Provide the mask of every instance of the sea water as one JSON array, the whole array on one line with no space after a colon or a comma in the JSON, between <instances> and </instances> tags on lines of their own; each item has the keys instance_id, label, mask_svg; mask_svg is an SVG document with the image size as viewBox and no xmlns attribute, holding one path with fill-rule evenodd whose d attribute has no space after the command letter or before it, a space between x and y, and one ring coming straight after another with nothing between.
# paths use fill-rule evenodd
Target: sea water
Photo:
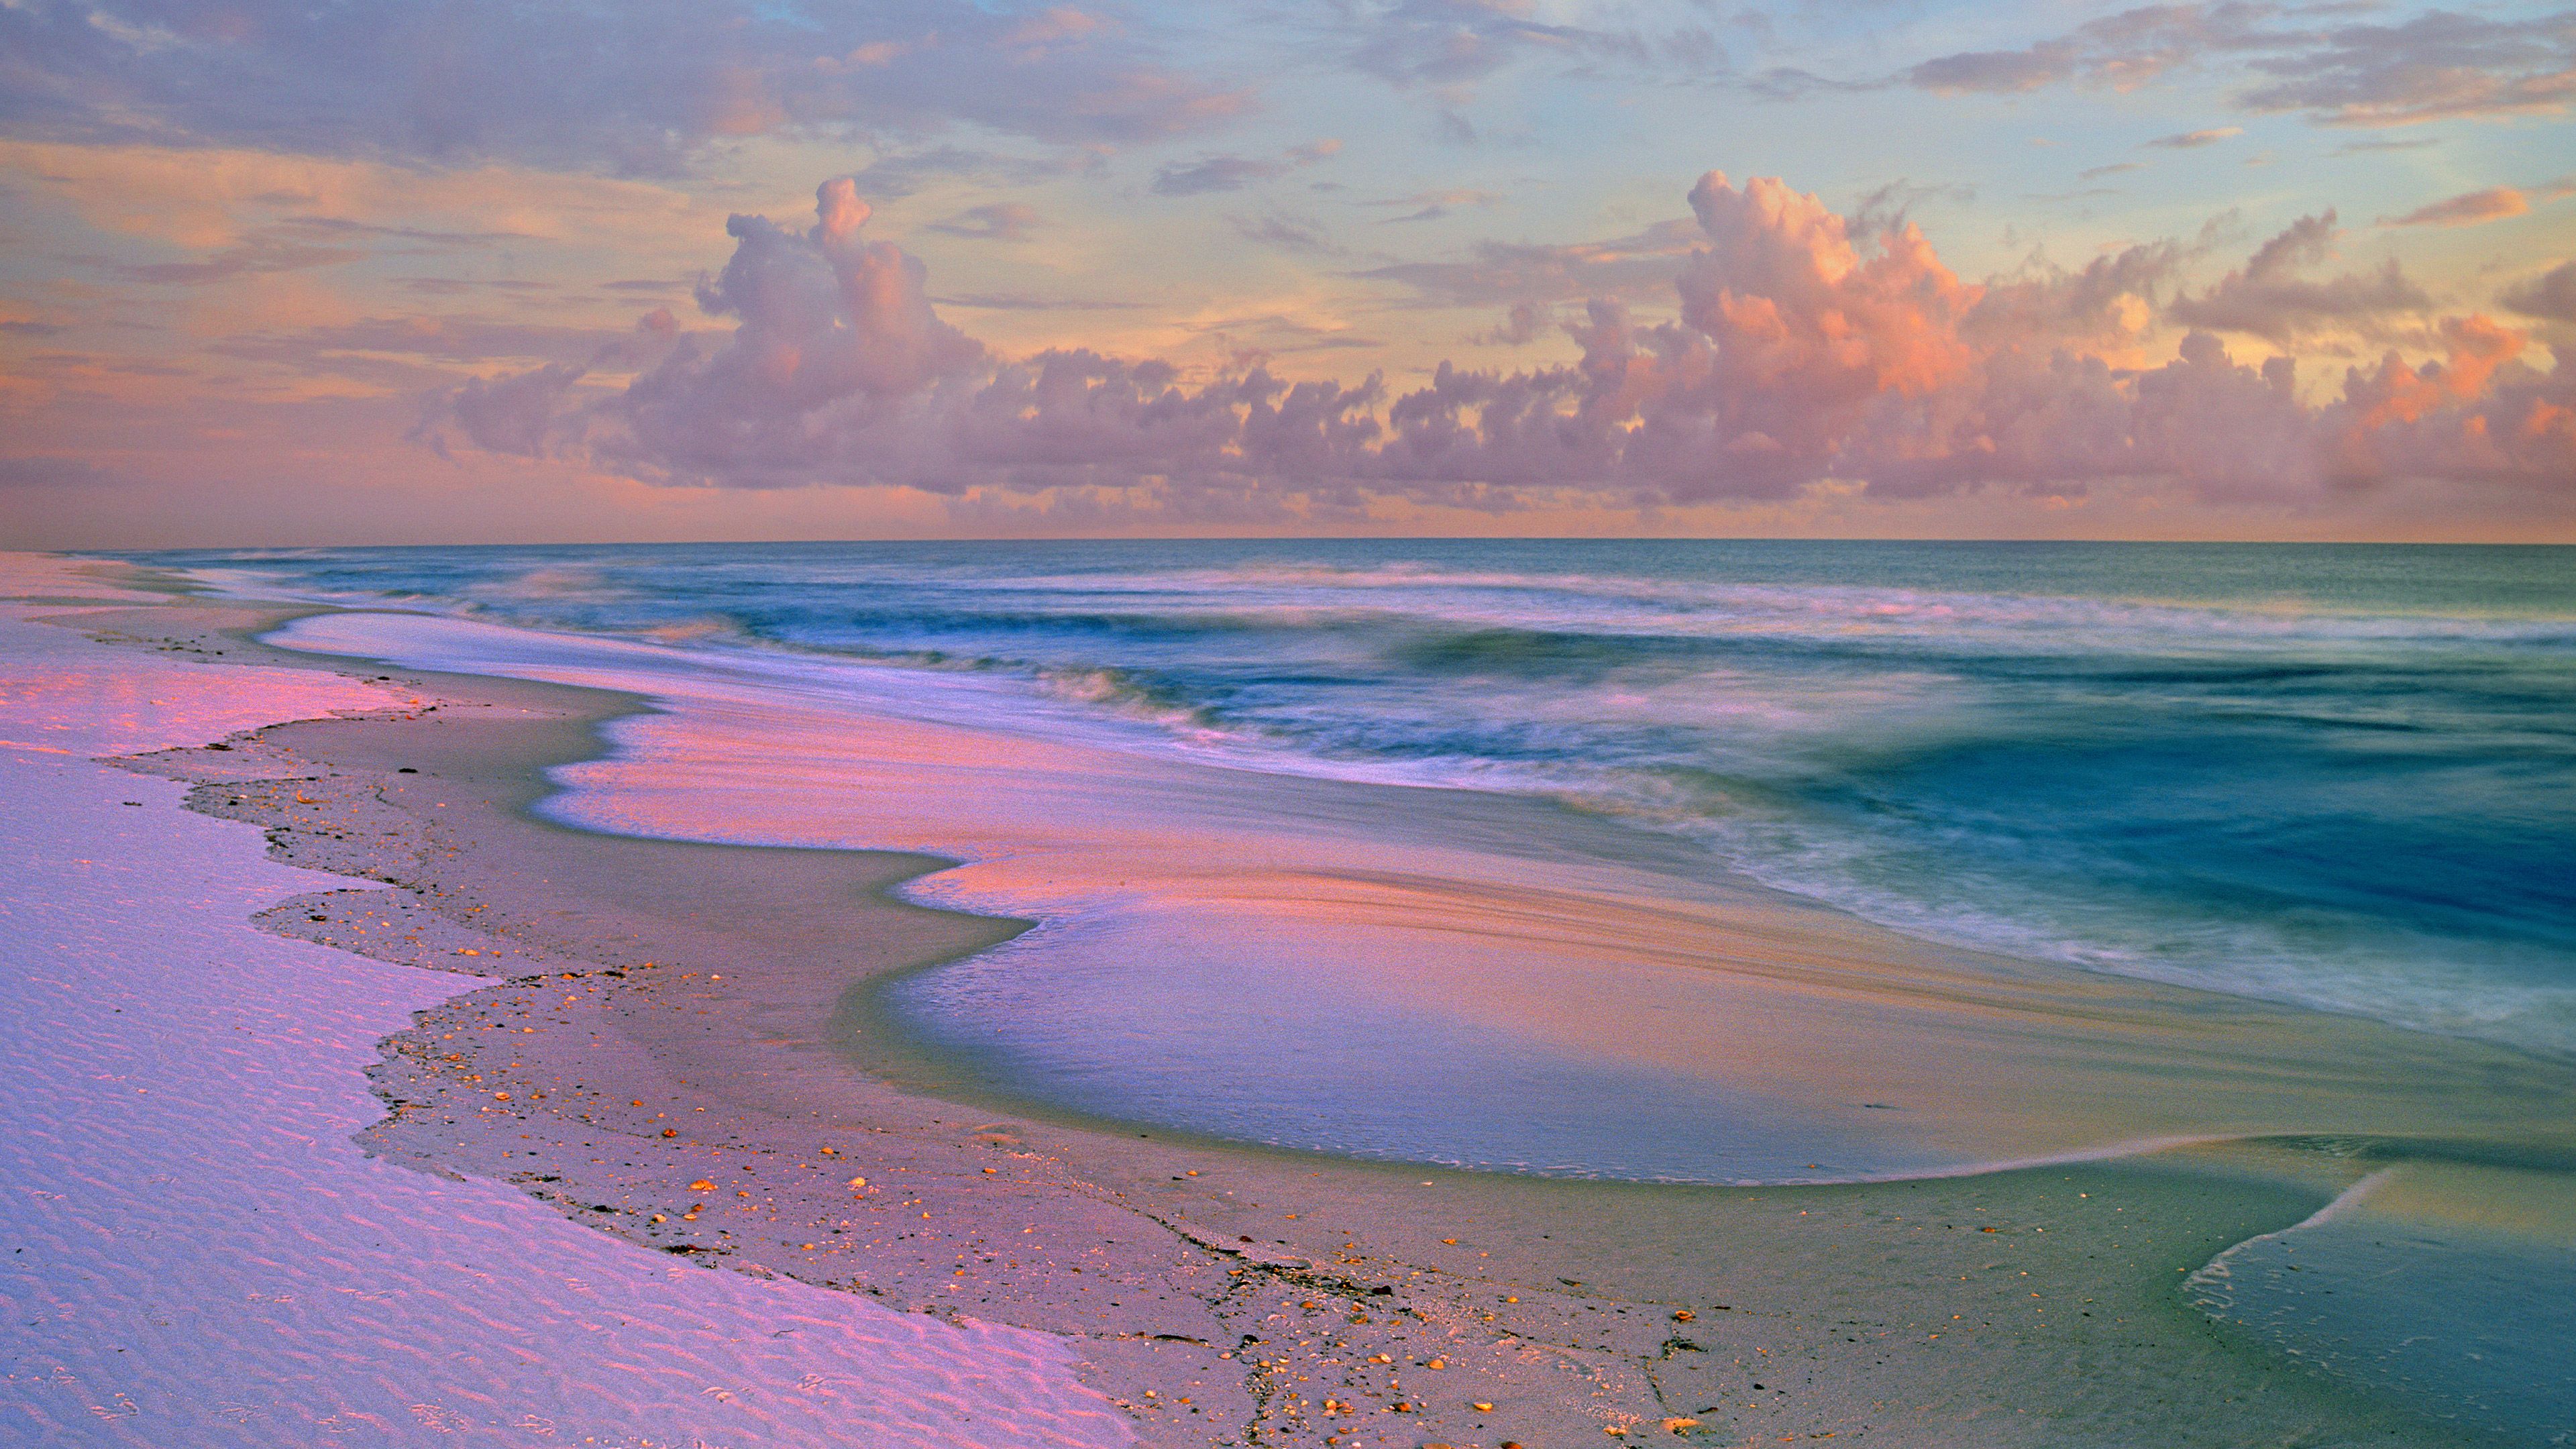
<instances>
[{"instance_id":1,"label":"sea water","mask_svg":"<svg viewBox=\"0 0 2576 1449\"><path fill-rule=\"evenodd\" d=\"M711 545L298 550L133 555L232 586L465 615L498 624L646 639L711 662L757 656L978 676L977 700L1020 723L1248 769L1531 795L1679 840L1707 863L1922 938L2343 1013L2555 1055L2576 1055L2576 548L2529 547L1514 540Z\"/></svg>"}]
</instances>

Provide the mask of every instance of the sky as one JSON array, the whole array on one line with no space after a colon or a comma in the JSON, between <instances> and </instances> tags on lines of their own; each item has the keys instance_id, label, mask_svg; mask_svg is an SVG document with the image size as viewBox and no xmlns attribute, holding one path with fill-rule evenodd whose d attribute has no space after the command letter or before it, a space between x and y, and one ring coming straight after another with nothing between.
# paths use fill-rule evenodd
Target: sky
<instances>
[{"instance_id":1,"label":"sky","mask_svg":"<svg viewBox=\"0 0 2576 1449\"><path fill-rule=\"evenodd\" d=\"M1420 534L2575 540L2576 10L2527 5L1950 3L1946 0L1341 0L1173 5L667 0L541 5L474 0L0 0L0 544L57 547L986 536Z\"/></svg>"}]
</instances>

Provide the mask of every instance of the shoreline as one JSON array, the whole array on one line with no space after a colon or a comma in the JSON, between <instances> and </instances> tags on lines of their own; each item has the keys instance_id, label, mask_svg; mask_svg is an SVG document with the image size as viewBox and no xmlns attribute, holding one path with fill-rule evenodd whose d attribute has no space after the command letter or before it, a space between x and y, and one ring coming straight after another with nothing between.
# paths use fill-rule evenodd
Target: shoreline
<instances>
[{"instance_id":1,"label":"shoreline","mask_svg":"<svg viewBox=\"0 0 2576 1449\"><path fill-rule=\"evenodd\" d=\"M2182 1300L2172 1280L2246 1238L2295 1226L2363 1170L2328 1154L2252 1146L1858 1186L1730 1188L1474 1173L1298 1154L958 1105L853 1074L826 1101L812 1094L832 1012L872 979L989 948L1015 924L909 904L885 893L945 864L929 856L678 842L577 831L531 814L549 768L606 750L600 726L650 702L565 686L387 669L443 702L415 719L281 725L152 765L198 782L191 807L266 827L279 858L397 886L413 902L394 916L320 893L271 911L270 930L481 970L499 961L517 974L452 999L391 1040L375 1084L393 1112L363 1140L396 1161L511 1180L572 1216L670 1253L862 1291L900 1306L1069 1334L1148 1443L1553 1443L1691 1417L1686 1442L1899 1431L1907 1442L2243 1442L2261 1427L2384 1429L2392 1409L2240 1345ZM347 674L351 664L247 643L266 623L200 600L190 628L139 615L122 625L139 637ZM761 964L801 950L847 973L832 995ZM2413 1443L2487 1442L2427 1423Z\"/></svg>"},{"instance_id":2,"label":"shoreline","mask_svg":"<svg viewBox=\"0 0 2576 1449\"><path fill-rule=\"evenodd\" d=\"M843 999L834 1039L859 1065L934 1096L1111 1131L1133 1126L1376 1160L1630 1180L1730 1184L1890 1180L2093 1158L2171 1141L2324 1134L2525 1141L2566 1157L2576 1066L2486 1041L2447 1039L2352 1015L1921 942L1721 873L1667 839L1507 793L1409 788L1172 763L997 722L958 723L900 672L835 682L886 697L858 708L735 677L740 661L362 610L299 620L275 637L294 649L654 695L661 708L611 723L608 755L556 768L538 814L581 831L688 842L901 850L958 862L910 883L905 898L1037 929L932 972L881 972Z\"/></svg>"}]
</instances>

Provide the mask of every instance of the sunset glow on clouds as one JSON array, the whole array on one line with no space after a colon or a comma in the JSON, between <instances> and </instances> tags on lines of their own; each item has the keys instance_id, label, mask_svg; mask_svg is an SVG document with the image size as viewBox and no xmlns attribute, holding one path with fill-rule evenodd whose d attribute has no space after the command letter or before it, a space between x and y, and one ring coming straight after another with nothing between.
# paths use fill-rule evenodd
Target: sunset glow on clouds
<instances>
[{"instance_id":1,"label":"sunset glow on clouds","mask_svg":"<svg viewBox=\"0 0 2576 1449\"><path fill-rule=\"evenodd\" d=\"M1912 5L1713 14L1699 6L1420 1L1296 12L939 4L777 7L95 5L0 8L0 179L12 201L0 302L0 487L11 541L44 544L1176 531L1670 532L2576 538L2576 128L2576 12L2230 5L2147 9Z\"/></svg>"}]
</instances>

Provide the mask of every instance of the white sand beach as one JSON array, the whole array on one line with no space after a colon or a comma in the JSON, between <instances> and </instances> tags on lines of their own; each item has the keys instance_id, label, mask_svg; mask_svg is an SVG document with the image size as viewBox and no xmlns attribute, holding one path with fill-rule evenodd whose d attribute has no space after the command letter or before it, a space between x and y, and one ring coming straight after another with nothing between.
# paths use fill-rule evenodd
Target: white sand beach
<instances>
[{"instance_id":1,"label":"white sand beach","mask_svg":"<svg viewBox=\"0 0 2576 1449\"><path fill-rule=\"evenodd\" d=\"M348 883L270 862L256 832L181 810L182 786L98 764L92 757L203 743L275 720L402 706L403 696L322 672L212 667L103 646L29 618L63 614L59 606L14 604L0 620L0 769L12 847L0 880L0 1019L14 1051L0 1094L0 1176L8 1183L0 1349L8 1377L0 1436L27 1445L469 1444L646 1446L791 1444L1109 1446L1132 1441L1122 1418L1073 1380L1063 1343L1042 1333L942 1321L796 1283L706 1270L579 1226L502 1183L430 1175L370 1158L350 1139L383 1111L364 1080L380 1039L471 980L360 957L259 932L249 917L294 894ZM50 567L12 564L0 592L68 596L111 592Z\"/></svg>"}]
</instances>

